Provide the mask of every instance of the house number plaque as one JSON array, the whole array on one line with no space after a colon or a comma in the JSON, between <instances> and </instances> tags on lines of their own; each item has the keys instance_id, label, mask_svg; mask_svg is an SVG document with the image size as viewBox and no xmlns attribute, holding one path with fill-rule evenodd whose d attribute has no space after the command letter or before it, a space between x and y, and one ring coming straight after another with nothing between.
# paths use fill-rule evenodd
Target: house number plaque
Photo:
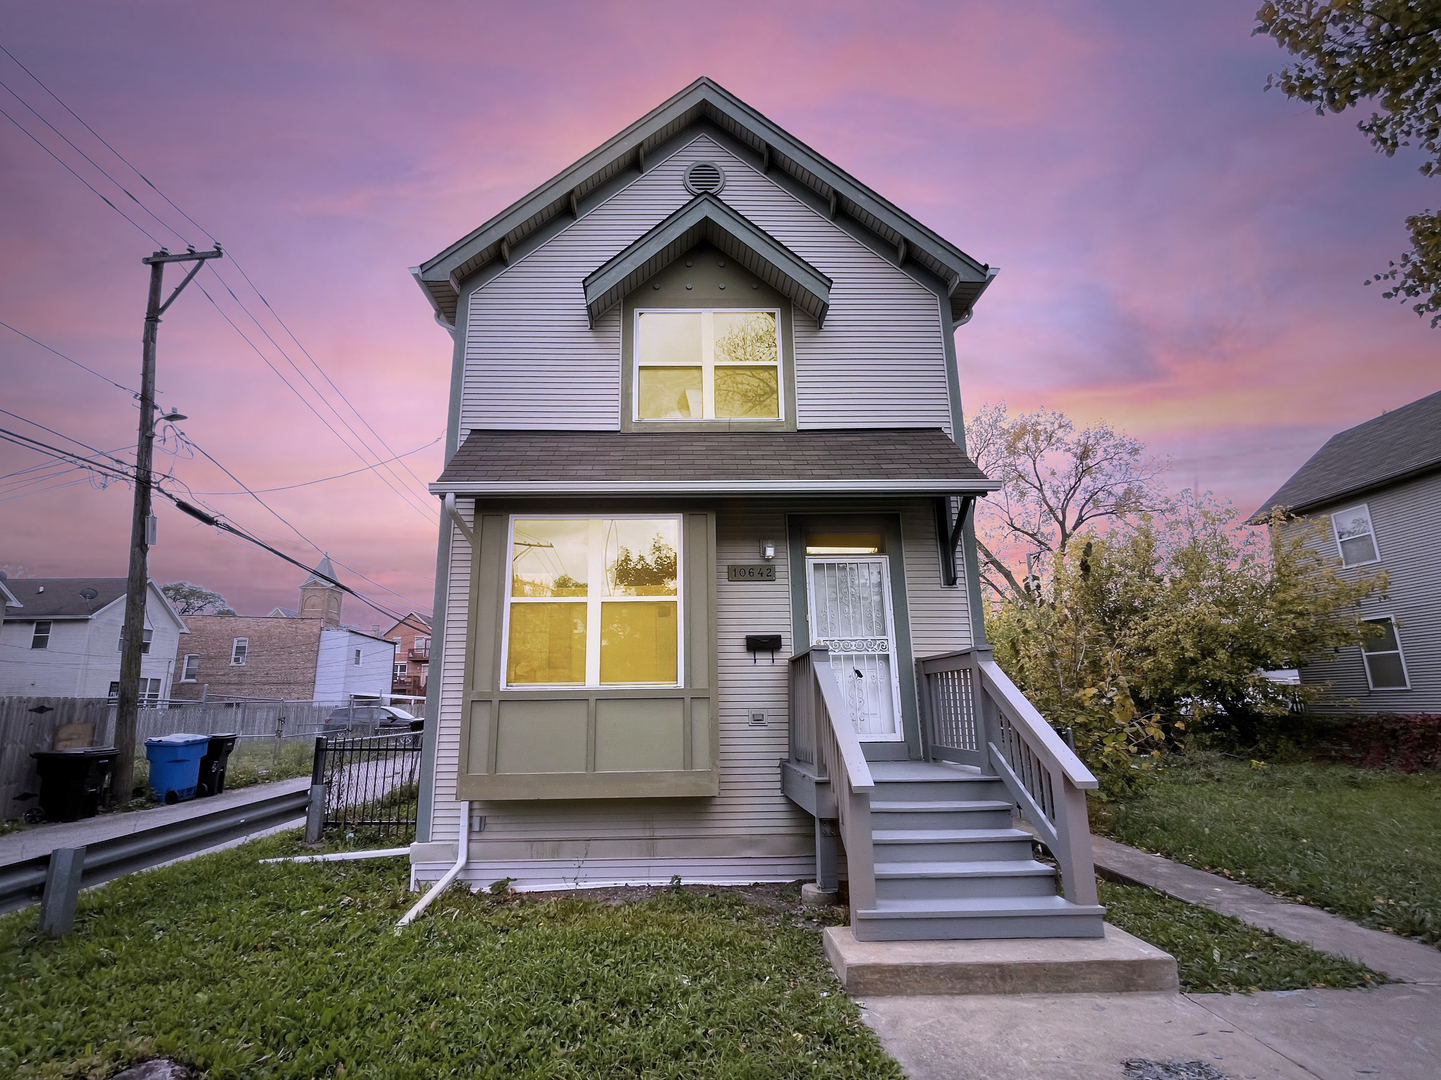
<instances>
[{"instance_id":1,"label":"house number plaque","mask_svg":"<svg viewBox=\"0 0 1441 1080\"><path fill-rule=\"evenodd\" d=\"M730 564L728 568L728 581L763 581L774 582L776 578L776 567L772 564L746 565Z\"/></svg>"}]
</instances>

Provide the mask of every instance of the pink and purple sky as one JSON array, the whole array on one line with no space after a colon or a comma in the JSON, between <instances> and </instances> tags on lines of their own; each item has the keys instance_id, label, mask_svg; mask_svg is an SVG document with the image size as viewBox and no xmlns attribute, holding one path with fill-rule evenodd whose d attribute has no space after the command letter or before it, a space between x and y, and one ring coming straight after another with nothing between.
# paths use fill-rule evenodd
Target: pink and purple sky
<instances>
[{"instance_id":1,"label":"pink and purple sky","mask_svg":"<svg viewBox=\"0 0 1441 1080\"><path fill-rule=\"evenodd\" d=\"M209 506L305 562L328 550L343 580L392 609L430 610L436 506L423 487L440 469L451 344L405 269L431 256L704 73L1001 274L957 339L968 412L991 400L1113 422L1173 459L1170 486L1209 488L1249 512L1332 433L1441 388L1440 332L1362 282L1405 248L1404 216L1435 205L1436 183L1417 173L1417 155L1378 156L1355 128L1357 114L1321 117L1262 86L1285 57L1269 39L1250 37L1256 0L888 3L687 3L263 2L223 5L16 0L0 24L0 43L203 229L188 223L2 53L0 108L172 250L218 237L232 256L193 284L165 317L159 344L159 403L189 415L181 429L255 491L308 542L196 453L156 459ZM150 241L10 121L0 116L0 320L127 387L137 385ZM0 442L0 562L46 577L125 574L131 494L122 483L99 491L81 472L44 469L41 456ZM135 441L135 404L125 392L0 327L0 408L123 458ZM243 615L293 605L302 573L159 504L152 577L196 581L224 593ZM417 447L386 485L371 472L308 484ZM37 112L181 236L167 230L35 116ZM319 367L294 344L237 270L242 267ZM62 438L0 414L0 426L64 446ZM347 622L385 621L348 598Z\"/></svg>"}]
</instances>

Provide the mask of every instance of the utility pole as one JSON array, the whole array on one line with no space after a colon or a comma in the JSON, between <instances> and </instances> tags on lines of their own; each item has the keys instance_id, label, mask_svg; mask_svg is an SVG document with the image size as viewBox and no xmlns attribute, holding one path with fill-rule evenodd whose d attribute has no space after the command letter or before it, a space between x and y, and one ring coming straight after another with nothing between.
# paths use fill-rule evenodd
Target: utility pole
<instances>
[{"instance_id":1,"label":"utility pole","mask_svg":"<svg viewBox=\"0 0 1441 1080\"><path fill-rule=\"evenodd\" d=\"M142 371L134 501L114 742L119 752L111 785L110 800L112 805L127 803L131 797L137 716L139 703L143 636L148 586L149 523L152 507L152 487L151 472L155 418L156 348L160 318L209 259L223 257L218 242L212 251L198 252L192 247L184 254L172 254L163 248L140 261L150 266L150 285L142 342ZM164 268L167 263L196 263L165 302L161 302Z\"/></svg>"}]
</instances>

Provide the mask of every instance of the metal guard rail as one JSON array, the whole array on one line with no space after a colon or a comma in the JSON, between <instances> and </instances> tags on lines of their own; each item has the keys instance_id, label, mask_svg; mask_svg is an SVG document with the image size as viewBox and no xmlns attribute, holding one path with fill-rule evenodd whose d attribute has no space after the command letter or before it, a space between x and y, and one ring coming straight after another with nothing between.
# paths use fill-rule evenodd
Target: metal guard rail
<instances>
[{"instance_id":1,"label":"metal guard rail","mask_svg":"<svg viewBox=\"0 0 1441 1080\"><path fill-rule=\"evenodd\" d=\"M310 792L304 789L226 808L185 820L154 827L86 845L80 887L85 889L240 837L253 834L296 820L304 815ZM40 901L44 889L50 858L48 854L0 867L0 913L14 911Z\"/></svg>"},{"instance_id":2,"label":"metal guard rail","mask_svg":"<svg viewBox=\"0 0 1441 1080\"><path fill-rule=\"evenodd\" d=\"M998 775L1061 867L1064 895L1074 903L1092 905L1098 903L1085 791L1098 787L1095 777L984 650L967 650L917 661L932 757L972 764Z\"/></svg>"},{"instance_id":3,"label":"metal guard rail","mask_svg":"<svg viewBox=\"0 0 1441 1080\"><path fill-rule=\"evenodd\" d=\"M813 752L812 763L818 777L829 780L835 801L840 835L845 851L851 908L873 909L875 901L874 858L869 796L875 785L843 696L831 668L828 648L814 646L790 658L791 715L793 731L798 722Z\"/></svg>"}]
</instances>

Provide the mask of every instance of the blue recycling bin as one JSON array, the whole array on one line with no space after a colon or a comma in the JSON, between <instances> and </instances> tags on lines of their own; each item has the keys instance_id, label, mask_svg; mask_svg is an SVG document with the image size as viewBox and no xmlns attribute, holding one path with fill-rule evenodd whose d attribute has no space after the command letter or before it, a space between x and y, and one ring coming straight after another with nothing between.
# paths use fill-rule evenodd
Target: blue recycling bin
<instances>
[{"instance_id":1,"label":"blue recycling bin","mask_svg":"<svg viewBox=\"0 0 1441 1080\"><path fill-rule=\"evenodd\" d=\"M172 804L191 799L196 796L201 758L206 754L210 740L208 735L176 733L146 740L146 754L149 765L149 788L154 798L167 804Z\"/></svg>"}]
</instances>

